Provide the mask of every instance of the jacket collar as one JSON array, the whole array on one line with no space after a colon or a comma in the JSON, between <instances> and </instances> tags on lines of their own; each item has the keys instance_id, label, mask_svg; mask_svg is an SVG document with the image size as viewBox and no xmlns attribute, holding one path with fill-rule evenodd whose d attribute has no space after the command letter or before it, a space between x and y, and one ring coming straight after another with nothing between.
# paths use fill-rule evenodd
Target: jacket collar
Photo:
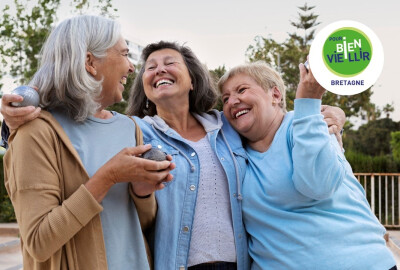
<instances>
[{"instance_id":1,"label":"jacket collar","mask_svg":"<svg viewBox=\"0 0 400 270\"><path fill-rule=\"evenodd\" d=\"M192 114L202 125L207 133L221 128L223 124L220 113L216 110L212 110L207 113L203 113L199 114L193 113ZM163 132L165 132L170 128L167 124L162 118L157 115L156 115L152 117L148 116L144 117L143 120Z\"/></svg>"}]
</instances>

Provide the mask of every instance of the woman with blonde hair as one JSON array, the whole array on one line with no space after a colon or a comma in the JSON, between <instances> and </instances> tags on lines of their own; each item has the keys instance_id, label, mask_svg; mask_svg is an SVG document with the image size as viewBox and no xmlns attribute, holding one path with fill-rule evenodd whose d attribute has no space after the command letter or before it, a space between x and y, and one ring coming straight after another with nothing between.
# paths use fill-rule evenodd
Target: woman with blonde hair
<instances>
[{"instance_id":1,"label":"woman with blonde hair","mask_svg":"<svg viewBox=\"0 0 400 270\"><path fill-rule=\"evenodd\" d=\"M355 177L335 137L329 134L327 126L320 112L322 95L325 91L314 78L311 70L307 71L303 64L300 64L300 82L297 88L294 111L286 113L285 104L285 87L279 74L264 63L258 62L235 67L226 73L220 80L218 84L222 97L224 115L235 130L243 136L249 161L243 183L243 199L242 204L243 218L249 238L249 254L253 260L251 269L328 269L332 270L353 269L396 269L395 262L385 243L384 236L385 230L372 212L365 197L365 192Z\"/></svg>"}]
</instances>

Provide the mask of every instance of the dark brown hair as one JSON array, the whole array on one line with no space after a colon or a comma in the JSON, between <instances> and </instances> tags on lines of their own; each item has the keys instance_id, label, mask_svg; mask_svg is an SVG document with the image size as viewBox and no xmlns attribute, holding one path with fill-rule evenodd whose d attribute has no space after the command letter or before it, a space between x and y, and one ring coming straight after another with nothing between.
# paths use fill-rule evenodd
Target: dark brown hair
<instances>
[{"instance_id":1,"label":"dark brown hair","mask_svg":"<svg viewBox=\"0 0 400 270\"><path fill-rule=\"evenodd\" d=\"M144 91L142 76L145 70L145 63L150 55L154 52L164 49L172 49L180 53L185 63L190 75L194 90L189 92L189 112L202 113L207 112L212 109L215 104L218 97L215 85L207 69L198 59L189 47L174 42L160 41L161 42L148 44L143 50L141 58L142 62L141 68L132 86L128 103L127 114L142 117L148 115L153 117L156 113L156 105L149 100L149 105L146 109L146 104L147 98Z\"/></svg>"}]
</instances>

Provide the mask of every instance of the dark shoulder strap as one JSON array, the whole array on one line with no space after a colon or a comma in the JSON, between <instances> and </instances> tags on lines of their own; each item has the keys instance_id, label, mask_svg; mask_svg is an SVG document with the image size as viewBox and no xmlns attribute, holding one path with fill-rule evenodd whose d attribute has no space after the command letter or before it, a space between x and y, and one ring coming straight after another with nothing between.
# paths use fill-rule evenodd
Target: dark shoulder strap
<instances>
[{"instance_id":1,"label":"dark shoulder strap","mask_svg":"<svg viewBox=\"0 0 400 270\"><path fill-rule=\"evenodd\" d=\"M144 144L143 139L143 135L142 131L136 121L135 121L133 117L129 116L133 121L135 124L135 134L136 142L136 146L142 145Z\"/></svg>"}]
</instances>

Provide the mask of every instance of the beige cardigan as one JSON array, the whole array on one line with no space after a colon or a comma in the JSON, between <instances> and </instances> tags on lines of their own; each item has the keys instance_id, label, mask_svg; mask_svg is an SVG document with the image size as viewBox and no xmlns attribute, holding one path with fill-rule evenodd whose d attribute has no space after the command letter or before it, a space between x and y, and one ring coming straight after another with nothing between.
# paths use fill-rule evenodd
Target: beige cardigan
<instances>
[{"instance_id":1,"label":"beige cardigan","mask_svg":"<svg viewBox=\"0 0 400 270\"><path fill-rule=\"evenodd\" d=\"M36 119L24 125L9 137L10 146L4 157L5 186L13 204L20 230L24 269L94 269L98 270L107 269L104 241L100 217L102 207L85 187L84 184L89 178L76 151L60 125L48 112L42 111L41 115ZM146 226L150 226L154 223L156 212L154 195L147 199L135 199L139 216L146 217Z\"/></svg>"}]
</instances>

